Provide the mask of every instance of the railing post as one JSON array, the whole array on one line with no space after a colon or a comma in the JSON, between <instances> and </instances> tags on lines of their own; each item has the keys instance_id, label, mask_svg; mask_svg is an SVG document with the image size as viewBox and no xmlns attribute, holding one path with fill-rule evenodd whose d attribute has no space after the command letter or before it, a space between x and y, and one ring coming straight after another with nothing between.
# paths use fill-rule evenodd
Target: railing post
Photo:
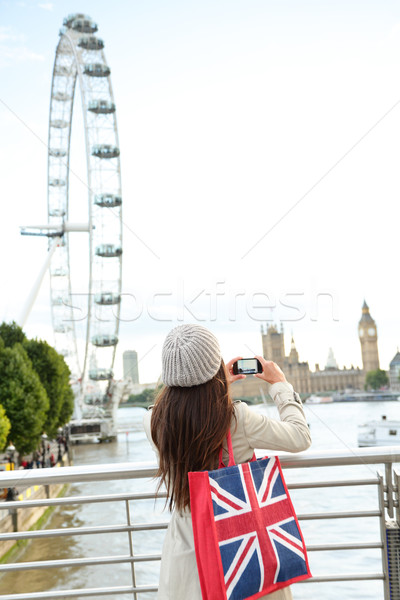
<instances>
[{"instance_id":1,"label":"railing post","mask_svg":"<svg viewBox=\"0 0 400 600\"><path fill-rule=\"evenodd\" d=\"M129 504L129 500L125 500L126 512L127 520L127 524L130 528L131 525L130 510ZM128 534L130 554L131 559L132 558L134 557L132 537L132 531L129 531ZM131 561L131 566L132 584L135 589L136 587L136 583L135 568L134 563L135 562ZM137 594L135 591L133 594L134 600L137 600Z\"/></svg>"},{"instance_id":2,"label":"railing post","mask_svg":"<svg viewBox=\"0 0 400 600\"><path fill-rule=\"evenodd\" d=\"M9 508L10 515L11 513L11 518L14 532L18 532L18 509L14 508L10 509Z\"/></svg>"},{"instance_id":3,"label":"railing post","mask_svg":"<svg viewBox=\"0 0 400 600\"><path fill-rule=\"evenodd\" d=\"M387 549L388 555L388 571L389 575L390 597L391 600L400 600L400 531L399 524L394 521L387 521L386 524Z\"/></svg>"},{"instance_id":4,"label":"railing post","mask_svg":"<svg viewBox=\"0 0 400 600\"><path fill-rule=\"evenodd\" d=\"M379 493L379 500L381 512L381 536L383 544L382 558L384 577L384 587L385 599L394 600L400 600L400 538L399 507L399 474L395 471L395 482L393 486L391 465L385 464L386 474L387 506L387 511L390 518L385 519L384 492L382 476L379 476L380 480ZM394 507L396 507L396 521L394 518Z\"/></svg>"},{"instance_id":5,"label":"railing post","mask_svg":"<svg viewBox=\"0 0 400 600\"><path fill-rule=\"evenodd\" d=\"M400 473L396 468L394 471L394 492L396 511L396 522L400 527L400 491L399 487L400 483Z\"/></svg>"},{"instance_id":6,"label":"railing post","mask_svg":"<svg viewBox=\"0 0 400 600\"><path fill-rule=\"evenodd\" d=\"M393 496L394 494L392 476L392 463L385 463L385 480L387 492L387 512L389 517L393 520L394 514L394 498Z\"/></svg>"},{"instance_id":7,"label":"railing post","mask_svg":"<svg viewBox=\"0 0 400 600\"><path fill-rule=\"evenodd\" d=\"M395 470L394 476L393 503L396 508L396 520L391 520L386 522L386 531L388 558L388 567L390 591L390 600L400 600L400 522L399 518L400 514L399 499L399 488L400 474Z\"/></svg>"},{"instance_id":8,"label":"railing post","mask_svg":"<svg viewBox=\"0 0 400 600\"><path fill-rule=\"evenodd\" d=\"M384 493L384 481L382 473L378 472L379 485L378 486L378 494L380 514L380 533L382 545L382 568L384 579L383 578L384 594L384 600L394 600L391 596L390 592L389 571L387 535L386 534L385 502Z\"/></svg>"}]
</instances>

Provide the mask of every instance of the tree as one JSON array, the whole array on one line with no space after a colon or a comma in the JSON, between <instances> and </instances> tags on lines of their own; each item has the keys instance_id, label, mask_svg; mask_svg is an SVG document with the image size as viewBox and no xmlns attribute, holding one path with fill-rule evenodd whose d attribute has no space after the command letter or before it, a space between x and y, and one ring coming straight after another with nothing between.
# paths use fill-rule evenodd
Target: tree
<instances>
[{"instance_id":1,"label":"tree","mask_svg":"<svg viewBox=\"0 0 400 600\"><path fill-rule=\"evenodd\" d=\"M6 445L8 436L11 426L10 422L2 405L0 405L0 451L4 450L4 449Z\"/></svg>"},{"instance_id":2,"label":"tree","mask_svg":"<svg viewBox=\"0 0 400 600\"><path fill-rule=\"evenodd\" d=\"M385 371L380 369L367 372L364 388L366 390L370 389L377 390L383 387L388 385L389 381L388 377Z\"/></svg>"},{"instance_id":3,"label":"tree","mask_svg":"<svg viewBox=\"0 0 400 600\"><path fill-rule=\"evenodd\" d=\"M52 347L47 342L40 340L33 339L24 341L24 347L32 363L33 367L39 376L40 380L46 391L49 401L49 408L44 426L44 429L50 438L55 438L57 434L57 428L64 425L70 418L73 412L74 400L74 395L71 386L69 385L70 371L63 357Z\"/></svg>"},{"instance_id":4,"label":"tree","mask_svg":"<svg viewBox=\"0 0 400 600\"><path fill-rule=\"evenodd\" d=\"M23 343L26 339L25 334L20 326L14 321L10 323L4 322L0 324L0 336L4 342L5 347L13 347L15 343Z\"/></svg>"},{"instance_id":5,"label":"tree","mask_svg":"<svg viewBox=\"0 0 400 600\"><path fill-rule=\"evenodd\" d=\"M29 363L29 367L25 364L25 369L31 379L31 385L35 386L32 377L32 369L37 375L42 385L41 390L45 392L47 400L46 417L40 428L51 437L56 437L58 427L64 425L71 417L74 405L74 396L73 391L69 384L70 371L62 356L46 342L38 340L29 340L16 322L8 323L3 322L0 326L0 353L5 349L12 349L18 346L18 360ZM13 364L17 360L16 355L5 353L4 360L1 364L4 371L1 384L3 391L12 387L11 382L4 381L10 376L11 380L15 375L9 375L7 371L13 372ZM11 438L17 446L17 439L13 432L17 426L13 418L9 417L11 421ZM24 388L23 375L21 381L16 378L15 383L19 391ZM14 401L8 400L6 410L7 414L14 406ZM36 434L36 425L33 424L32 433L34 438ZM25 423L29 430L29 422Z\"/></svg>"},{"instance_id":6,"label":"tree","mask_svg":"<svg viewBox=\"0 0 400 600\"><path fill-rule=\"evenodd\" d=\"M0 402L3 406L11 425L9 437L13 442L18 452L22 455L29 453L37 448L44 425L49 405L49 401L45 390L26 352L20 343L16 343L12 348L0 348Z\"/></svg>"},{"instance_id":7,"label":"tree","mask_svg":"<svg viewBox=\"0 0 400 600\"><path fill-rule=\"evenodd\" d=\"M64 395L63 400L61 406L59 417L59 422L58 427L62 426L69 422L74 410L74 395L73 391L71 387L69 387L69 392Z\"/></svg>"}]
</instances>

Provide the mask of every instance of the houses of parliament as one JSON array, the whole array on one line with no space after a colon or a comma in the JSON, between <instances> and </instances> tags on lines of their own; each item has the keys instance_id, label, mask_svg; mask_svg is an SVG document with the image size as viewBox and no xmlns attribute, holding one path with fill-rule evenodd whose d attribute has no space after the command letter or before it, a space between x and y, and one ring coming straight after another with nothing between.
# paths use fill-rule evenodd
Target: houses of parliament
<instances>
[{"instance_id":1,"label":"houses of parliament","mask_svg":"<svg viewBox=\"0 0 400 600\"><path fill-rule=\"evenodd\" d=\"M364 300L361 317L358 326L358 331L361 347L363 368L347 368L339 369L331 351L328 357L327 365L322 370L317 363L314 371L310 371L309 362L300 362L299 355L292 336L290 352L288 356L285 355L284 334L282 326L279 331L277 326L271 325L261 328L263 355L265 359L272 360L278 364L284 372L288 380L298 392L304 394L336 390L343 391L349 388L356 389L363 389L366 375L370 371L379 369L379 357L377 339L377 329L376 324L371 315L367 304ZM264 387L262 380L252 377L245 380L236 382L233 387L234 398L260 396L260 388Z\"/></svg>"}]
</instances>

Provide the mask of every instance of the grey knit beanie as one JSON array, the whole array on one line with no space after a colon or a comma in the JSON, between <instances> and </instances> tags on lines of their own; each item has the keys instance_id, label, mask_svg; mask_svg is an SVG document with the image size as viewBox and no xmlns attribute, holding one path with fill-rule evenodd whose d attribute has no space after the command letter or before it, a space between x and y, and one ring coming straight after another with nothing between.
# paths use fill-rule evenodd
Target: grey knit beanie
<instances>
[{"instance_id":1,"label":"grey knit beanie","mask_svg":"<svg viewBox=\"0 0 400 600\"><path fill-rule=\"evenodd\" d=\"M222 359L219 343L214 335L203 326L192 324L187 324L176 327L170 331L165 340L162 351L162 381L166 386L189 387L202 384L212 379L219 370Z\"/></svg>"}]
</instances>

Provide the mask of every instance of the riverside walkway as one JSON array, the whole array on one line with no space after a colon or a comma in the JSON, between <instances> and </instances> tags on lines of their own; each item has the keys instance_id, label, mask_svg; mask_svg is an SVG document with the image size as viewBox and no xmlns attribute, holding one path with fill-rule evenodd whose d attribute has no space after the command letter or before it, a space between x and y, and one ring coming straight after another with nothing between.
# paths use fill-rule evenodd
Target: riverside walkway
<instances>
[{"instance_id":1,"label":"riverside walkway","mask_svg":"<svg viewBox=\"0 0 400 600\"><path fill-rule=\"evenodd\" d=\"M31 468L19 466L18 468L17 463L10 463L6 455L0 461L0 473L3 471L15 471L19 472L33 469L37 469L60 466L65 466L69 464L68 454L65 449L65 445L59 443L55 440L50 440L47 444L44 462L43 466L43 456L40 454L40 459L37 463L34 459L34 453L26 456L24 462L28 464L32 464ZM16 500L22 500L30 497L31 493L26 491L31 487L26 485L23 477L21 476L14 487ZM5 486L0 488L0 502L6 501L6 492L8 488ZM0 485L1 487L1 478Z\"/></svg>"}]
</instances>

